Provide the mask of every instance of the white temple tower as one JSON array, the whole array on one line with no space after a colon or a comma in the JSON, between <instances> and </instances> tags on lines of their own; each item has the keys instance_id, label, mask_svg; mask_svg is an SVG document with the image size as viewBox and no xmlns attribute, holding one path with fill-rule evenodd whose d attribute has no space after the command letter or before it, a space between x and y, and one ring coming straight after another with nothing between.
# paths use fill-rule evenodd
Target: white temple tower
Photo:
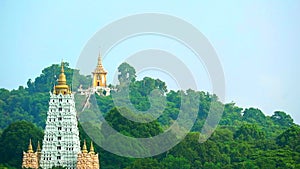
<instances>
[{"instance_id":1,"label":"white temple tower","mask_svg":"<svg viewBox=\"0 0 300 169\"><path fill-rule=\"evenodd\" d=\"M70 89L66 82L66 77L64 73L63 61L61 64L61 72L59 76L58 83L54 88L52 93L50 93L49 109L47 113L47 119L44 134L43 144L41 153L40 166L44 169L52 168L54 166L63 166L69 169L76 169L77 157L78 153L80 153L80 148L79 131L77 125L77 119L74 99L74 95L72 94Z\"/></svg>"}]
</instances>

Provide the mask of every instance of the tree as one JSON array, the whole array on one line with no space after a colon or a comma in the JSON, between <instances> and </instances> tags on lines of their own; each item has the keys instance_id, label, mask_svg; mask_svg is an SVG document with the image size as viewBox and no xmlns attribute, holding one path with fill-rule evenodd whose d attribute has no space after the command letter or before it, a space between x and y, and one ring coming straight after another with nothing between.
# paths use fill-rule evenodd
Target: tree
<instances>
[{"instance_id":1,"label":"tree","mask_svg":"<svg viewBox=\"0 0 300 169\"><path fill-rule=\"evenodd\" d=\"M162 160L161 164L167 169L176 169L191 168L190 161L185 158L181 157L175 157L171 155L168 155L167 157Z\"/></svg>"},{"instance_id":2,"label":"tree","mask_svg":"<svg viewBox=\"0 0 300 169\"><path fill-rule=\"evenodd\" d=\"M116 130L126 135L136 137L145 137L143 138L155 136L162 132L162 130L160 126L157 121L157 120L152 121L148 123L140 123L129 120L121 115L119 111L124 111L128 112L125 114L130 114L135 115L126 108L113 108L107 115L105 118L110 125Z\"/></svg>"},{"instance_id":3,"label":"tree","mask_svg":"<svg viewBox=\"0 0 300 169\"><path fill-rule=\"evenodd\" d=\"M246 141L252 141L261 139L265 138L265 133L261 130L258 128L256 124L244 124L235 132L234 137L236 139Z\"/></svg>"},{"instance_id":4,"label":"tree","mask_svg":"<svg viewBox=\"0 0 300 169\"><path fill-rule=\"evenodd\" d=\"M300 127L295 125L292 126L280 135L277 137L276 141L278 145L284 147L284 146L288 146L293 149L294 149L299 152L300 152Z\"/></svg>"},{"instance_id":5,"label":"tree","mask_svg":"<svg viewBox=\"0 0 300 169\"><path fill-rule=\"evenodd\" d=\"M300 153L293 152L287 149L283 149L277 148L278 149L262 151L260 150L254 152L250 158L255 165L259 168L266 169L275 168L279 168L290 169L297 168L297 164L299 164Z\"/></svg>"},{"instance_id":6,"label":"tree","mask_svg":"<svg viewBox=\"0 0 300 169\"><path fill-rule=\"evenodd\" d=\"M242 117L242 111L243 109L234 105L236 104L232 102L233 103L229 103L225 104L224 109L224 111L222 119L221 119L219 124L226 125L234 125L237 121L241 121Z\"/></svg>"},{"instance_id":7,"label":"tree","mask_svg":"<svg viewBox=\"0 0 300 169\"><path fill-rule=\"evenodd\" d=\"M28 80L27 85L27 89L30 93L37 92L48 92L52 90L54 85L57 84L57 79L59 76L61 68L60 64L52 64L52 65L42 70L42 74L38 77L35 78L34 82L30 79ZM67 82L70 87L74 87L76 89L81 85L85 88L89 87L91 84L92 80L91 76L87 76L81 75L79 74L79 70L69 68L69 63L65 62L64 63L64 72L67 78Z\"/></svg>"},{"instance_id":8,"label":"tree","mask_svg":"<svg viewBox=\"0 0 300 169\"><path fill-rule=\"evenodd\" d=\"M220 127L216 129L210 138L212 140L216 142L221 142L221 143L233 141L233 132L228 128L222 127Z\"/></svg>"},{"instance_id":9,"label":"tree","mask_svg":"<svg viewBox=\"0 0 300 169\"><path fill-rule=\"evenodd\" d=\"M204 167L203 165L203 169L219 169L221 167L219 163L217 164L215 164L211 162L205 162Z\"/></svg>"},{"instance_id":10,"label":"tree","mask_svg":"<svg viewBox=\"0 0 300 169\"><path fill-rule=\"evenodd\" d=\"M199 147L198 146L202 146L204 144L199 145L198 141L199 137L199 133L194 132L192 133L187 134L185 138L178 144L170 150L169 151L168 153L173 156L177 158L178 157L184 158L190 160L188 161L193 161L198 158L198 153L197 151ZM194 147L194 145L198 145L197 148Z\"/></svg>"},{"instance_id":11,"label":"tree","mask_svg":"<svg viewBox=\"0 0 300 169\"><path fill-rule=\"evenodd\" d=\"M101 110L99 111L105 115L106 115L114 106L113 100L111 95L107 96L95 95L95 96L97 100L98 108Z\"/></svg>"},{"instance_id":12,"label":"tree","mask_svg":"<svg viewBox=\"0 0 300 169\"><path fill-rule=\"evenodd\" d=\"M3 165L5 164L0 164L0 169L16 169L13 167L6 165L8 164Z\"/></svg>"},{"instance_id":13,"label":"tree","mask_svg":"<svg viewBox=\"0 0 300 169\"><path fill-rule=\"evenodd\" d=\"M257 123L264 126L266 123L266 117L261 110L253 108L248 108L250 109L245 109L244 113L243 111L243 115L242 119L247 122L252 123Z\"/></svg>"},{"instance_id":14,"label":"tree","mask_svg":"<svg viewBox=\"0 0 300 169\"><path fill-rule=\"evenodd\" d=\"M119 72L118 78L120 85L127 85L131 82L134 82L136 77L136 72L134 68L130 65L127 63L126 62L122 63L118 68L118 72Z\"/></svg>"},{"instance_id":15,"label":"tree","mask_svg":"<svg viewBox=\"0 0 300 169\"><path fill-rule=\"evenodd\" d=\"M11 124L4 130L0 138L0 153L2 157L0 159L0 163L5 163L14 167L20 168L22 161L22 152L27 150L29 142L29 139L32 139L32 143L35 148L37 147L37 142L43 139L43 134L42 130L37 127L33 124L29 122L25 121L19 121Z\"/></svg>"},{"instance_id":16,"label":"tree","mask_svg":"<svg viewBox=\"0 0 300 169\"><path fill-rule=\"evenodd\" d=\"M138 159L133 162L133 164L125 168L128 169L151 169L149 168L154 169L161 169L162 167L162 166L156 159L150 158L146 158L142 159Z\"/></svg>"},{"instance_id":17,"label":"tree","mask_svg":"<svg viewBox=\"0 0 300 169\"><path fill-rule=\"evenodd\" d=\"M141 111L145 111L149 109L151 107L149 106L159 107L163 106L164 108L164 105L159 105L163 103L165 103L161 100L165 100L165 95L164 95L167 90L166 84L158 79L153 79L149 77L145 77L140 81L136 81L130 84L129 88L130 90L129 94L131 103L135 106L135 108ZM152 96L153 100L150 100L149 96Z\"/></svg>"},{"instance_id":18,"label":"tree","mask_svg":"<svg viewBox=\"0 0 300 169\"><path fill-rule=\"evenodd\" d=\"M293 120L290 115L289 115L282 111L276 111L275 110L274 115L271 116L271 118L274 123L283 127L289 127L293 124Z\"/></svg>"}]
</instances>

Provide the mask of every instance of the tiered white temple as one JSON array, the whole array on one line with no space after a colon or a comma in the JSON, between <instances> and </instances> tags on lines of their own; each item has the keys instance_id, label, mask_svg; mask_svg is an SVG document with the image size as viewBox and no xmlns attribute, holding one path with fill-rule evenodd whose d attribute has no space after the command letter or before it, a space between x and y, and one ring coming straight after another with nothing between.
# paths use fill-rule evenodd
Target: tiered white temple
<instances>
[{"instance_id":1,"label":"tiered white temple","mask_svg":"<svg viewBox=\"0 0 300 169\"><path fill-rule=\"evenodd\" d=\"M76 169L74 168L83 169L96 169L100 168L98 156L94 151L93 145L91 142L91 149L88 153L85 141L81 152L80 145L78 125L76 109L75 108L74 95L67 84L66 77L64 73L64 66L62 61L61 68L61 72L59 76L58 83L50 94L49 108L47 113L47 117L45 130L44 135L42 150L38 147L36 152L34 152L30 141L29 147L27 152L23 152L23 159L22 168L39 168L47 169L51 168L55 166L61 166L65 167L69 169Z\"/></svg>"},{"instance_id":2,"label":"tiered white temple","mask_svg":"<svg viewBox=\"0 0 300 169\"><path fill-rule=\"evenodd\" d=\"M64 73L64 68L62 62L61 68L61 72L59 76L58 83L54 88L53 93L50 93L49 109L47 114L46 129L45 127L44 137L41 155L40 167L45 168L50 168L54 166L65 166L70 169L76 168L77 156L80 151L79 130L78 132L76 112L74 100L74 96L71 92L69 87L66 82L66 77Z\"/></svg>"}]
</instances>

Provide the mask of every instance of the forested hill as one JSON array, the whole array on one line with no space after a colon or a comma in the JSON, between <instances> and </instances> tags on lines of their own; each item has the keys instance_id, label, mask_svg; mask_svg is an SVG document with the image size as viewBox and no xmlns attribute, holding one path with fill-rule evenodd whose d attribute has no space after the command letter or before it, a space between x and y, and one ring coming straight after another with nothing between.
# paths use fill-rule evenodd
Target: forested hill
<instances>
[{"instance_id":1,"label":"forested hill","mask_svg":"<svg viewBox=\"0 0 300 169\"><path fill-rule=\"evenodd\" d=\"M153 89L159 89L167 101L163 114L158 119L147 124L133 122L121 116L114 106L111 96L96 96L100 108L109 124L122 133L134 137L150 137L162 132L166 129L176 120L181 104L181 94L197 95L200 101L197 119L191 131L183 141L167 152L151 158L136 159L121 157L105 151L96 145L96 151L100 153L101 169L112 168L125 168L129 169L138 168L203 168L207 169L222 168L251 168L300 168L300 126L293 123L293 119L286 113L282 111L277 111L271 116L267 116L260 110L256 108L245 108L239 107L233 103L226 103L216 102L224 107L223 115L217 129L209 140L203 143L198 142L200 131L208 114L211 102L218 100L217 96L206 92L189 90L185 91L168 91L165 83L160 80L146 77L138 82L135 78L135 69L126 63L122 63L118 68L120 85L112 87L122 90L125 85L130 84L130 100L137 110L146 110L150 108L150 102L148 97ZM42 140L42 135L48 108L49 92L52 88L58 76L60 68L58 63L44 69L41 75L33 80L29 79L26 87L19 86L19 89L10 91L5 89L0 89L0 168L11 167L19 168L21 164L22 151L26 150L29 138L33 138L33 141ZM78 70L71 69L65 62L65 72L68 83L76 88L81 84L85 88L91 84L91 77L80 75ZM81 141L85 138L89 141L90 139L79 125ZM77 77L72 83L73 75Z\"/></svg>"},{"instance_id":2,"label":"forested hill","mask_svg":"<svg viewBox=\"0 0 300 169\"><path fill-rule=\"evenodd\" d=\"M41 75L33 80L29 79L26 87L21 86L16 90L10 91L6 89L0 89L0 132L12 122L20 120L24 120L32 122L41 127L44 128L46 115L48 108L49 95L49 91L52 91L60 72L60 64L54 64L44 69L43 68ZM64 68L68 85L78 87L81 83L86 89L91 83L91 76L84 76L79 74L79 70L69 68L69 64L65 61ZM77 77L72 82L73 75Z\"/></svg>"}]
</instances>

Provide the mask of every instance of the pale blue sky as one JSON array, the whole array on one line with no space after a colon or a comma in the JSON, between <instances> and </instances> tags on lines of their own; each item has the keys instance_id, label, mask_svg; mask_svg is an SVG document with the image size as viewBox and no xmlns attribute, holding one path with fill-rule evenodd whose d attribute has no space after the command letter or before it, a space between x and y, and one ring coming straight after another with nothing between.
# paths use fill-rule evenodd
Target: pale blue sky
<instances>
[{"instance_id":1,"label":"pale blue sky","mask_svg":"<svg viewBox=\"0 0 300 169\"><path fill-rule=\"evenodd\" d=\"M90 1L79 3L75 1L47 1L10 1L0 1L0 19L1 23L0 30L0 54L1 58L0 77L0 88L16 89L20 84L24 86L29 78L33 79L39 75L42 69L54 63L59 63L63 59L75 67L81 51L86 43L99 29L116 20L129 15L148 12L157 12L172 15L183 19L192 24L207 37L217 52L223 66L226 83L226 102L234 101L239 106L246 108L251 106L259 108L266 114L271 115L276 110L282 110L292 115L296 122L300 123L299 89L300 59L300 24L299 20L300 14L300 1L229 1L191 2L160 1L142 2L138 1L108 2L98 2ZM115 64L121 62L126 52L122 50L111 51L111 55L115 55L119 60L113 64L107 59L103 60L105 67L110 73L116 69ZM127 48L132 48L127 53L133 52L136 48L134 39ZM145 46L150 47L152 43L146 44L140 43L137 49L141 49ZM175 48L173 52L182 53L185 49ZM203 86L203 90L209 90L209 85ZM200 82L206 79L199 76ZM113 77L109 77L110 82Z\"/></svg>"}]
</instances>

